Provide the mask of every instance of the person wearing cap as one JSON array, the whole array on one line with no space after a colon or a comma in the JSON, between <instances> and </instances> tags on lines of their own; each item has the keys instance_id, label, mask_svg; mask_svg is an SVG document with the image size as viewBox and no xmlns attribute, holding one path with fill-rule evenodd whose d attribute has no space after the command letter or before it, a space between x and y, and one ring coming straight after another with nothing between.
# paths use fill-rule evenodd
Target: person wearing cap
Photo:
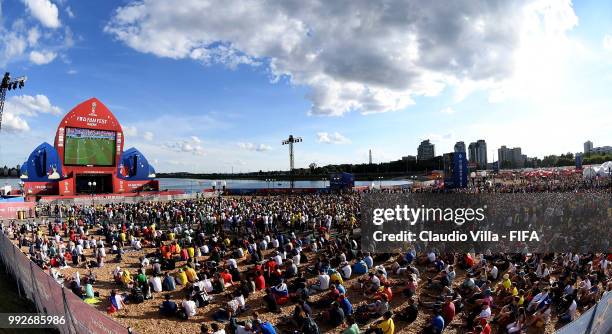
<instances>
[{"instance_id":1,"label":"person wearing cap","mask_svg":"<svg viewBox=\"0 0 612 334\"><path fill-rule=\"evenodd\" d=\"M446 324L450 324L453 320L456 312L455 311L455 304L454 304L452 295L447 295L446 297L445 295L445 300L441 308L441 314L444 319L445 323Z\"/></svg>"}]
</instances>

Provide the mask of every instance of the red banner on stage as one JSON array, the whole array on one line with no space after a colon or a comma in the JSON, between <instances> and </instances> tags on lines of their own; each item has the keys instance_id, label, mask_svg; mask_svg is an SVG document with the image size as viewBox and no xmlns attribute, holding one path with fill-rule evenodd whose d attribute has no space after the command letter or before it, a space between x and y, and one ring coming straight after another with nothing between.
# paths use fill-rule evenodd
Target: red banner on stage
<instances>
[{"instance_id":1,"label":"red banner on stage","mask_svg":"<svg viewBox=\"0 0 612 334\"><path fill-rule=\"evenodd\" d=\"M18 216L20 212L24 212L23 218L30 218L34 217L35 213L35 207L36 203L32 202L2 202L0 205L0 219L16 219L21 218Z\"/></svg>"}]
</instances>

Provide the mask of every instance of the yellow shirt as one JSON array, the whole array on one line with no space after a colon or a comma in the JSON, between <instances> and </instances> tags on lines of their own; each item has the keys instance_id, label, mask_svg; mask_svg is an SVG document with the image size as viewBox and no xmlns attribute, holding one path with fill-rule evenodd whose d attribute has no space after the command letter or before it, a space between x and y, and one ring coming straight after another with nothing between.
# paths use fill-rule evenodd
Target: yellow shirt
<instances>
[{"instance_id":1,"label":"yellow shirt","mask_svg":"<svg viewBox=\"0 0 612 334\"><path fill-rule=\"evenodd\" d=\"M187 268L185 272L188 280L190 282L195 282L197 277L197 274L193 268Z\"/></svg>"},{"instance_id":2,"label":"yellow shirt","mask_svg":"<svg viewBox=\"0 0 612 334\"><path fill-rule=\"evenodd\" d=\"M384 334L393 334L394 332L394 324L393 319L389 318L391 319L386 320L382 320L377 326L377 328L380 328Z\"/></svg>"},{"instance_id":3,"label":"yellow shirt","mask_svg":"<svg viewBox=\"0 0 612 334\"><path fill-rule=\"evenodd\" d=\"M178 275L179 282L183 285L186 285L188 281L187 276L185 272L179 272Z\"/></svg>"},{"instance_id":4,"label":"yellow shirt","mask_svg":"<svg viewBox=\"0 0 612 334\"><path fill-rule=\"evenodd\" d=\"M127 285L128 284L132 282L131 276L129 272L130 271L124 270L122 276L122 282Z\"/></svg>"},{"instance_id":5,"label":"yellow shirt","mask_svg":"<svg viewBox=\"0 0 612 334\"><path fill-rule=\"evenodd\" d=\"M338 272L335 272L331 275L330 280L331 282L336 283L344 284L344 282L341 276Z\"/></svg>"},{"instance_id":6,"label":"yellow shirt","mask_svg":"<svg viewBox=\"0 0 612 334\"><path fill-rule=\"evenodd\" d=\"M510 289L511 285L511 283L510 279L505 279L507 280L503 280L502 284L505 289Z\"/></svg>"},{"instance_id":7,"label":"yellow shirt","mask_svg":"<svg viewBox=\"0 0 612 334\"><path fill-rule=\"evenodd\" d=\"M188 247L187 252L188 250L188 254L190 258L193 258L195 253L195 249L192 247Z\"/></svg>"}]
</instances>

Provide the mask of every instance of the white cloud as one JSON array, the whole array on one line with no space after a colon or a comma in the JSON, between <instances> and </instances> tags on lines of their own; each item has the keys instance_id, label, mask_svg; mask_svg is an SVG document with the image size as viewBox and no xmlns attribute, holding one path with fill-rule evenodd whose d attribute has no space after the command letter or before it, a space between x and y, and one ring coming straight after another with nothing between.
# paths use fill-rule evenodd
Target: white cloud
<instances>
[{"instance_id":1,"label":"white cloud","mask_svg":"<svg viewBox=\"0 0 612 334\"><path fill-rule=\"evenodd\" d=\"M605 50L608 51L612 51L612 35L608 34L606 34L603 39L602 41L602 45Z\"/></svg>"},{"instance_id":2,"label":"white cloud","mask_svg":"<svg viewBox=\"0 0 612 334\"><path fill-rule=\"evenodd\" d=\"M73 75L78 73L78 71L74 69L69 69L67 72L67 74Z\"/></svg>"},{"instance_id":3,"label":"white cloud","mask_svg":"<svg viewBox=\"0 0 612 334\"><path fill-rule=\"evenodd\" d=\"M68 26L61 29L48 28L44 25L39 25L18 17L11 22L9 17L3 17L0 21L0 67L15 61L27 61L28 59L35 64L45 64L49 63L58 56L66 57L60 52L73 46L74 42L72 32ZM40 46L44 46L44 50L41 50Z\"/></svg>"},{"instance_id":4,"label":"white cloud","mask_svg":"<svg viewBox=\"0 0 612 334\"><path fill-rule=\"evenodd\" d=\"M265 144L256 144L249 142L239 142L238 145L241 149L251 151L263 152L272 150L272 146Z\"/></svg>"},{"instance_id":5,"label":"white cloud","mask_svg":"<svg viewBox=\"0 0 612 334\"><path fill-rule=\"evenodd\" d=\"M196 136L191 136L190 138L193 142L197 143L201 143L202 142L200 138Z\"/></svg>"},{"instance_id":6,"label":"white cloud","mask_svg":"<svg viewBox=\"0 0 612 334\"><path fill-rule=\"evenodd\" d=\"M148 141L152 141L154 137L154 136L153 132L149 131L144 131L146 132L140 133L140 132L136 126L130 125L124 125L122 128L125 136L128 137L136 138L140 137L145 140ZM197 137L191 137L191 142L198 144L202 142L198 139L198 141L195 141L194 138L197 139Z\"/></svg>"},{"instance_id":7,"label":"white cloud","mask_svg":"<svg viewBox=\"0 0 612 334\"><path fill-rule=\"evenodd\" d=\"M181 140L164 144L163 147L167 149L175 152L184 153L190 153L194 155L200 155L200 156L205 154L205 150L200 144L199 138L191 136L189 139ZM199 141L195 141L194 139L195 138ZM151 140L152 138L152 132L151 134Z\"/></svg>"},{"instance_id":8,"label":"white cloud","mask_svg":"<svg viewBox=\"0 0 612 334\"><path fill-rule=\"evenodd\" d=\"M127 125L122 127L123 132L125 136L130 137L136 137L138 134L138 130L135 126L131 126Z\"/></svg>"},{"instance_id":9,"label":"white cloud","mask_svg":"<svg viewBox=\"0 0 612 334\"><path fill-rule=\"evenodd\" d=\"M28 96L30 95L22 95L20 96L13 96L7 100L4 109L2 124L2 129L11 132L25 132L30 130L27 118L35 117L41 114L49 114L58 115L62 112L60 108L51 104L48 98L44 95Z\"/></svg>"},{"instance_id":10,"label":"white cloud","mask_svg":"<svg viewBox=\"0 0 612 334\"><path fill-rule=\"evenodd\" d=\"M445 108L440 111L441 113L450 114L454 114L456 112L453 108L449 107L447 107Z\"/></svg>"},{"instance_id":11,"label":"white cloud","mask_svg":"<svg viewBox=\"0 0 612 334\"><path fill-rule=\"evenodd\" d=\"M62 113L62 111L59 107L52 105L47 96L40 94L33 96L27 95L13 96L8 100L6 102L5 111L11 111L14 115L35 116L39 114L51 114L58 115Z\"/></svg>"},{"instance_id":12,"label":"white cloud","mask_svg":"<svg viewBox=\"0 0 612 334\"><path fill-rule=\"evenodd\" d=\"M38 29L39 28L33 27L28 31L27 38L29 45L32 47L36 46L40 37L40 33Z\"/></svg>"},{"instance_id":13,"label":"white cloud","mask_svg":"<svg viewBox=\"0 0 612 334\"><path fill-rule=\"evenodd\" d=\"M75 16L70 6L67 6L65 9L65 11L69 18L74 18Z\"/></svg>"},{"instance_id":14,"label":"white cloud","mask_svg":"<svg viewBox=\"0 0 612 334\"><path fill-rule=\"evenodd\" d=\"M11 111L6 111L3 116L2 125L2 131L13 133L20 132L26 132L30 130L30 128L26 120L19 116L15 115Z\"/></svg>"},{"instance_id":15,"label":"white cloud","mask_svg":"<svg viewBox=\"0 0 612 334\"><path fill-rule=\"evenodd\" d=\"M0 61L0 65L5 64L11 60L22 56L27 48L27 42L26 37L13 31L9 32L2 31L4 30L0 28L0 32L5 32L4 34L0 34L0 48L1 52Z\"/></svg>"},{"instance_id":16,"label":"white cloud","mask_svg":"<svg viewBox=\"0 0 612 334\"><path fill-rule=\"evenodd\" d=\"M43 52L35 51L31 51L29 56L29 60L33 63L37 65L42 65L47 64L51 62L55 59L57 55L55 52L47 51L41 51Z\"/></svg>"},{"instance_id":17,"label":"white cloud","mask_svg":"<svg viewBox=\"0 0 612 334\"><path fill-rule=\"evenodd\" d=\"M59 16L58 7L49 0L23 0L31 15L37 19L43 26L54 29L60 27L61 23L60 24Z\"/></svg>"},{"instance_id":18,"label":"white cloud","mask_svg":"<svg viewBox=\"0 0 612 334\"><path fill-rule=\"evenodd\" d=\"M211 1L185 0L178 6L163 0L131 1L118 9L104 30L137 51L175 59L196 59L206 64L222 63L228 66L268 64L273 80L286 76L292 84L309 86L310 115L341 115L347 112L375 113L402 109L414 103L414 96L436 96L448 85L456 86L464 82L484 82L487 89L494 87L513 75L517 62L516 51L523 47L524 26L533 26L542 31L561 35L573 27L574 16L570 1L553 2L549 0L491 2L466 0L449 2L389 1L383 4L367 1L341 1L331 2L320 0L298 2L250 1L225 1L222 7Z\"/></svg>"},{"instance_id":19,"label":"white cloud","mask_svg":"<svg viewBox=\"0 0 612 334\"><path fill-rule=\"evenodd\" d=\"M332 133L324 132L319 132L318 134L317 132L318 140L316 140L320 143L331 144L348 144L352 142L349 139L337 132Z\"/></svg>"}]
</instances>

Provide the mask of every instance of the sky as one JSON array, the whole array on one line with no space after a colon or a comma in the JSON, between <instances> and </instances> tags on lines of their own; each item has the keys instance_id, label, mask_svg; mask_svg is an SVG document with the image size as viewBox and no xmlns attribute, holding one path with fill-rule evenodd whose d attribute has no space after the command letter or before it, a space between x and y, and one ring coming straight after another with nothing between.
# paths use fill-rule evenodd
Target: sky
<instances>
[{"instance_id":1,"label":"sky","mask_svg":"<svg viewBox=\"0 0 612 334\"><path fill-rule=\"evenodd\" d=\"M376 163L415 154L420 140L429 139L436 145L436 155L451 151L456 141L487 140L490 161L500 146L519 147L530 157L581 151L585 140L592 140L595 146L612 145L612 1L583 1L574 3L565 0L499 1L458 0L454 1L359 0L261 1L150 0L132 1L4 0L0 2L0 67L14 76L25 75L29 78L23 90L8 92L0 136L0 165L19 165L40 142L52 142L61 117L82 101L95 96L108 106L122 124L126 137L126 147L137 147L160 172L239 172L288 169L288 148L280 143L291 134L304 138L295 148L296 166L367 162L369 148Z\"/></svg>"}]
</instances>

